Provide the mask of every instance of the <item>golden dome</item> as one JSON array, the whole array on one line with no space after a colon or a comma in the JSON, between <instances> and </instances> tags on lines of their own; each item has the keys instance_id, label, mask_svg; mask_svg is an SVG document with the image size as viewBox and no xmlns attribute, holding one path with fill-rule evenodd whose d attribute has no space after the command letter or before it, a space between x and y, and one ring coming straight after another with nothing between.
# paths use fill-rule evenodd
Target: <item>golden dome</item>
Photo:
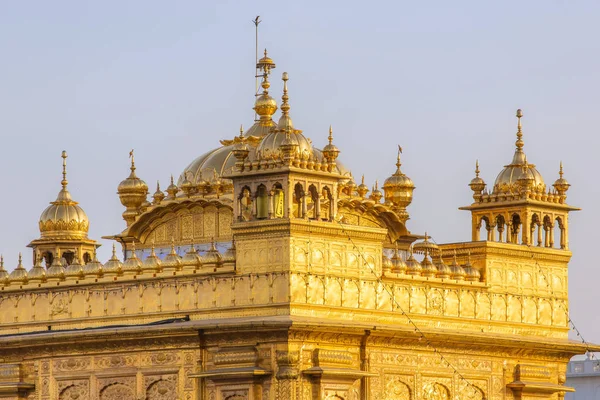
<instances>
[{"instance_id":1,"label":"golden dome","mask_svg":"<svg viewBox=\"0 0 600 400\"><path fill-rule=\"evenodd\" d=\"M232 243L231 247L226 250L222 257L222 261L223 265L228 266L234 266L236 262L236 253L235 242L232 242Z\"/></svg>"},{"instance_id":2,"label":"golden dome","mask_svg":"<svg viewBox=\"0 0 600 400\"><path fill-rule=\"evenodd\" d=\"M36 251L36 259L35 264L28 272L28 276L30 281L34 281L45 282L46 280L46 270L42 265L41 260L42 262L42 258L38 251L37 253Z\"/></svg>"},{"instance_id":3,"label":"golden dome","mask_svg":"<svg viewBox=\"0 0 600 400\"><path fill-rule=\"evenodd\" d=\"M118 258L116 254L116 247L113 242L112 253L112 257L107 261L103 267L103 273L106 275L118 275L116 276L122 275L123 264Z\"/></svg>"},{"instance_id":4,"label":"golden dome","mask_svg":"<svg viewBox=\"0 0 600 400\"><path fill-rule=\"evenodd\" d=\"M425 251L425 255L421 263L422 271L422 276L427 277L434 277L436 276L438 271L436 267L430 259L428 251Z\"/></svg>"},{"instance_id":5,"label":"golden dome","mask_svg":"<svg viewBox=\"0 0 600 400\"><path fill-rule=\"evenodd\" d=\"M83 268L83 271L85 275L89 275L98 277L102 277L103 275L103 265L102 263L98 261L97 257L96 252L94 252L94 256L92 260L86 264Z\"/></svg>"},{"instance_id":6,"label":"golden dome","mask_svg":"<svg viewBox=\"0 0 600 400\"><path fill-rule=\"evenodd\" d=\"M214 240L211 240L211 246L209 250L205 252L205 253L202 258L203 263L206 265L219 266L222 262L222 256L215 246L215 244Z\"/></svg>"},{"instance_id":7,"label":"golden dome","mask_svg":"<svg viewBox=\"0 0 600 400\"><path fill-rule=\"evenodd\" d=\"M181 261L183 268L194 269L199 269L202 264L202 259L195 248L193 244L192 244L189 249L183 257Z\"/></svg>"},{"instance_id":8,"label":"golden dome","mask_svg":"<svg viewBox=\"0 0 600 400\"><path fill-rule=\"evenodd\" d=\"M61 258L59 253L58 256L54 258L54 259L51 265L48 269L47 274L47 279L62 280L65 278L65 269L61 261Z\"/></svg>"},{"instance_id":9,"label":"golden dome","mask_svg":"<svg viewBox=\"0 0 600 400\"><path fill-rule=\"evenodd\" d=\"M417 276L421 275L422 271L422 267L420 263L414 258L414 255L411 249L409 258L406 261L406 274L409 275L417 275Z\"/></svg>"},{"instance_id":10,"label":"golden dome","mask_svg":"<svg viewBox=\"0 0 600 400\"><path fill-rule=\"evenodd\" d=\"M162 265L163 269L167 270L165 269L179 270L181 269L182 261L181 257L179 256L175 250L175 247L174 242L172 239L171 249L170 253L164 258Z\"/></svg>"},{"instance_id":11,"label":"golden dome","mask_svg":"<svg viewBox=\"0 0 600 400\"><path fill-rule=\"evenodd\" d=\"M559 178L554 182L553 186L556 190L559 195L565 195L571 185L568 182L563 176L563 169L562 160L560 163L559 176Z\"/></svg>"},{"instance_id":12,"label":"golden dome","mask_svg":"<svg viewBox=\"0 0 600 400\"><path fill-rule=\"evenodd\" d=\"M132 243L131 257L130 255L123 264L123 273L127 272L135 274L140 274L142 271L142 263L137 256L135 248L135 243Z\"/></svg>"},{"instance_id":13,"label":"golden dome","mask_svg":"<svg viewBox=\"0 0 600 400\"><path fill-rule=\"evenodd\" d=\"M404 261L400 255L398 251L397 244L393 256L391 260L392 264L392 272L397 273L405 273L407 269L407 265Z\"/></svg>"},{"instance_id":14,"label":"golden dome","mask_svg":"<svg viewBox=\"0 0 600 400\"><path fill-rule=\"evenodd\" d=\"M375 184L371 192L370 199L376 202L378 204L383 196L383 193L379 190L378 183L377 179L375 182Z\"/></svg>"},{"instance_id":15,"label":"golden dome","mask_svg":"<svg viewBox=\"0 0 600 400\"><path fill-rule=\"evenodd\" d=\"M385 201L395 207L402 209L404 209L411 204L415 187L413 181L403 173L400 168L401 167L400 156L402 150L400 146L398 146L398 153L396 166L397 166L396 172L391 176L385 180L383 187L385 195Z\"/></svg>"},{"instance_id":16,"label":"golden dome","mask_svg":"<svg viewBox=\"0 0 600 400\"><path fill-rule=\"evenodd\" d=\"M155 253L155 248L153 243L151 249L151 254L145 259L142 266L143 270L151 272L160 272L161 270L161 266L162 262L161 261Z\"/></svg>"},{"instance_id":17,"label":"golden dome","mask_svg":"<svg viewBox=\"0 0 600 400\"><path fill-rule=\"evenodd\" d=\"M22 260L22 254L20 253L19 252L18 265L9 275L9 280L13 282L17 282L26 283L28 280L28 275L27 270L23 267Z\"/></svg>"},{"instance_id":18,"label":"golden dome","mask_svg":"<svg viewBox=\"0 0 600 400\"><path fill-rule=\"evenodd\" d=\"M87 215L77 202L73 201L67 187L68 183L66 176L66 162L67 154L64 150L62 153L63 163L63 178L61 182L62 188L58 195L56 200L49 205L41 214L39 222L39 227L42 238L63 239L86 239L89 227L89 221Z\"/></svg>"},{"instance_id":19,"label":"golden dome","mask_svg":"<svg viewBox=\"0 0 600 400\"><path fill-rule=\"evenodd\" d=\"M524 180L531 180L530 189L534 192L541 193L545 192L546 186L542 177L533 164L527 163L527 159L523 149L524 146L521 121L522 111L517 109L518 126L516 147L512 162L503 169L498 175L495 181L493 189L493 194L508 193L519 193L522 187L520 183Z\"/></svg>"},{"instance_id":20,"label":"golden dome","mask_svg":"<svg viewBox=\"0 0 600 400\"><path fill-rule=\"evenodd\" d=\"M476 167L475 171L476 175L475 178L473 178L469 184L472 190L476 193L480 193L484 190L486 185L484 180L479 176L480 173L478 159L476 162Z\"/></svg>"},{"instance_id":21,"label":"golden dome","mask_svg":"<svg viewBox=\"0 0 600 400\"><path fill-rule=\"evenodd\" d=\"M8 282L9 276L8 272L5 270L4 265L4 260L3 256L0 256L0 283L4 283L5 284Z\"/></svg>"},{"instance_id":22,"label":"golden dome","mask_svg":"<svg viewBox=\"0 0 600 400\"><path fill-rule=\"evenodd\" d=\"M118 193L122 204L128 208L138 208L146 201L146 197L148 193L148 186L144 181L137 177L135 173L136 167L135 168L133 149L130 153L131 160L130 175L118 185Z\"/></svg>"},{"instance_id":23,"label":"golden dome","mask_svg":"<svg viewBox=\"0 0 600 400\"><path fill-rule=\"evenodd\" d=\"M450 278L452 274L452 271L450 267L445 264L442 258L442 253L440 250L439 254L439 258L438 259L434 264L437 270L437 274L435 275L439 278L444 279Z\"/></svg>"},{"instance_id":24,"label":"golden dome","mask_svg":"<svg viewBox=\"0 0 600 400\"><path fill-rule=\"evenodd\" d=\"M390 258L384 254L383 253L382 260L382 269L384 273L393 271L392 270L392 266L393 266L392 262Z\"/></svg>"},{"instance_id":25,"label":"golden dome","mask_svg":"<svg viewBox=\"0 0 600 400\"><path fill-rule=\"evenodd\" d=\"M80 262L79 258L76 254L74 258L74 259L72 264L71 264L65 268L65 276L70 277L76 277L81 279L84 278L84 273L83 266Z\"/></svg>"},{"instance_id":26,"label":"golden dome","mask_svg":"<svg viewBox=\"0 0 600 400\"><path fill-rule=\"evenodd\" d=\"M465 281L479 282L481 277L481 274L479 270L471 265L470 260L470 252L469 254L468 252L467 261L463 268L465 272Z\"/></svg>"},{"instance_id":27,"label":"golden dome","mask_svg":"<svg viewBox=\"0 0 600 400\"><path fill-rule=\"evenodd\" d=\"M161 203L164 200L165 196L164 192L160 189L160 184L158 180L157 183L157 187L155 192L153 195L153 203L157 205Z\"/></svg>"},{"instance_id":28,"label":"golden dome","mask_svg":"<svg viewBox=\"0 0 600 400\"><path fill-rule=\"evenodd\" d=\"M454 251L454 255L452 263L450 266L451 272L451 278L458 281L462 281L465 279L466 273L463 267L458 264L456 257L456 251Z\"/></svg>"}]
</instances>

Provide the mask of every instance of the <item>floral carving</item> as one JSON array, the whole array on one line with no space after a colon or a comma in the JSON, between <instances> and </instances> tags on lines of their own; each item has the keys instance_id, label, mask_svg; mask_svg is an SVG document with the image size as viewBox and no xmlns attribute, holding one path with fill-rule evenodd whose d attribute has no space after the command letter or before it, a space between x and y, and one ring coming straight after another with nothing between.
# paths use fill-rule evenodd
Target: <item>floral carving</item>
<instances>
[{"instance_id":1,"label":"floral carving","mask_svg":"<svg viewBox=\"0 0 600 400\"><path fill-rule=\"evenodd\" d=\"M89 397L89 390L87 382L84 383L73 384L61 390L59 396L59 400L87 400Z\"/></svg>"},{"instance_id":2,"label":"floral carving","mask_svg":"<svg viewBox=\"0 0 600 400\"><path fill-rule=\"evenodd\" d=\"M100 393L100 400L136 400L132 389L129 387L121 383L114 383L102 389Z\"/></svg>"},{"instance_id":3,"label":"floral carving","mask_svg":"<svg viewBox=\"0 0 600 400\"><path fill-rule=\"evenodd\" d=\"M167 380L161 379L149 385L146 391L146 400L170 400L176 398L176 380Z\"/></svg>"},{"instance_id":4,"label":"floral carving","mask_svg":"<svg viewBox=\"0 0 600 400\"><path fill-rule=\"evenodd\" d=\"M445 386L438 383L427 383L423 388L423 400L450 400L450 395L448 390Z\"/></svg>"},{"instance_id":5,"label":"floral carving","mask_svg":"<svg viewBox=\"0 0 600 400\"><path fill-rule=\"evenodd\" d=\"M409 386L405 383L397 376L387 376L385 382L385 390L386 400L411 400L411 392Z\"/></svg>"}]
</instances>

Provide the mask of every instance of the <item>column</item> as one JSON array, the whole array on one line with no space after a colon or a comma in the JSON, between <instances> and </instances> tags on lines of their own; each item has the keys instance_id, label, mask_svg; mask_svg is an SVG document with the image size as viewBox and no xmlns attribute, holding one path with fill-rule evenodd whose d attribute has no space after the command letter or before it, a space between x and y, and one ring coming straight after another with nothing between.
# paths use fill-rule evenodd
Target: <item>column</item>
<instances>
[{"instance_id":1,"label":"column","mask_svg":"<svg viewBox=\"0 0 600 400\"><path fill-rule=\"evenodd\" d=\"M315 200L314 198L315 205L314 203L315 211L315 218L316 220L320 220L321 218L321 196L318 194L317 193Z\"/></svg>"},{"instance_id":2,"label":"column","mask_svg":"<svg viewBox=\"0 0 600 400\"><path fill-rule=\"evenodd\" d=\"M275 191L271 190L268 195L268 219L272 219L274 216L274 192Z\"/></svg>"}]
</instances>

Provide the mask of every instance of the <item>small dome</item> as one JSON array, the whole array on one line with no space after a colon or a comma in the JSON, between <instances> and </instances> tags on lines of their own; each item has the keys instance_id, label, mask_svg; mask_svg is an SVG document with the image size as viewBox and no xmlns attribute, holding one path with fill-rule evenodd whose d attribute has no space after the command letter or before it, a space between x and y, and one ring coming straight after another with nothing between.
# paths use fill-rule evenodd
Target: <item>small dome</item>
<instances>
[{"instance_id":1,"label":"small dome","mask_svg":"<svg viewBox=\"0 0 600 400\"><path fill-rule=\"evenodd\" d=\"M118 258L116 254L116 247L113 242L112 253L112 257L104 264L103 271L105 275L114 275L118 276L122 275L123 268L123 264Z\"/></svg>"},{"instance_id":2,"label":"small dome","mask_svg":"<svg viewBox=\"0 0 600 400\"><path fill-rule=\"evenodd\" d=\"M30 281L45 282L46 280L46 270L42 265L42 258L41 256L38 252L36 255L36 259L35 264L28 272L28 276Z\"/></svg>"},{"instance_id":3,"label":"small dome","mask_svg":"<svg viewBox=\"0 0 600 400\"><path fill-rule=\"evenodd\" d=\"M19 255L19 259L17 268L11 272L9 276L9 280L13 282L27 283L28 279L28 275L27 270L23 267L22 260L22 256L20 252Z\"/></svg>"},{"instance_id":4,"label":"small dome","mask_svg":"<svg viewBox=\"0 0 600 400\"><path fill-rule=\"evenodd\" d=\"M378 181L376 181L374 186L371 192L371 194L369 198L377 203L379 203L382 197L383 197L383 193L379 190L378 185Z\"/></svg>"},{"instance_id":5,"label":"small dome","mask_svg":"<svg viewBox=\"0 0 600 400\"><path fill-rule=\"evenodd\" d=\"M235 242L232 242L232 246L229 248L227 250L223 255L222 258L222 263L225 265L235 265L236 259L236 253Z\"/></svg>"},{"instance_id":6,"label":"small dome","mask_svg":"<svg viewBox=\"0 0 600 400\"><path fill-rule=\"evenodd\" d=\"M83 279L85 275L84 273L83 266L80 262L79 257L76 255L74 259L72 264L71 264L65 268L65 276L68 277L73 277L81 279Z\"/></svg>"},{"instance_id":7,"label":"small dome","mask_svg":"<svg viewBox=\"0 0 600 400\"><path fill-rule=\"evenodd\" d=\"M151 248L151 253L144 261L142 267L144 271L155 272L160 272L162 269L162 262L159 257L155 254L155 249L153 244Z\"/></svg>"},{"instance_id":8,"label":"small dome","mask_svg":"<svg viewBox=\"0 0 600 400\"><path fill-rule=\"evenodd\" d=\"M454 251L454 255L452 263L450 266L451 272L451 278L458 281L463 281L465 278L466 274L464 268L457 263L456 254Z\"/></svg>"},{"instance_id":9,"label":"small dome","mask_svg":"<svg viewBox=\"0 0 600 400\"><path fill-rule=\"evenodd\" d=\"M98 261L96 253L94 251L94 256L92 260L86 264L83 268L83 271L86 276L98 277L102 277L103 275L103 265L102 263Z\"/></svg>"},{"instance_id":10,"label":"small dome","mask_svg":"<svg viewBox=\"0 0 600 400\"><path fill-rule=\"evenodd\" d=\"M420 263L415 259L411 249L410 257L406 260L406 274L409 275L417 275L417 276L421 275L422 271L422 267Z\"/></svg>"},{"instance_id":11,"label":"small dome","mask_svg":"<svg viewBox=\"0 0 600 400\"><path fill-rule=\"evenodd\" d=\"M4 260L3 256L0 256L0 283L2 284L6 284L8 283L9 275L7 271L5 270L4 265Z\"/></svg>"},{"instance_id":12,"label":"small dome","mask_svg":"<svg viewBox=\"0 0 600 400\"><path fill-rule=\"evenodd\" d=\"M398 155L396 164L397 168L396 172L391 176L385 180L383 187L385 195L385 201L395 207L403 209L412 203L413 193L415 186L412 180L402 172L400 168L402 164L400 161L401 148L399 147Z\"/></svg>"},{"instance_id":13,"label":"small dome","mask_svg":"<svg viewBox=\"0 0 600 400\"><path fill-rule=\"evenodd\" d=\"M559 195L565 195L571 185L568 182L563 176L563 167L562 162L560 163L559 178L554 182L553 186Z\"/></svg>"},{"instance_id":14,"label":"small dome","mask_svg":"<svg viewBox=\"0 0 600 400\"><path fill-rule=\"evenodd\" d=\"M51 265L48 269L47 274L47 279L62 280L65 278L65 269L61 262L61 261L60 257L55 257L54 260Z\"/></svg>"},{"instance_id":15,"label":"small dome","mask_svg":"<svg viewBox=\"0 0 600 400\"><path fill-rule=\"evenodd\" d=\"M159 204L164 200L165 196L164 192L160 189L160 184L157 180L157 185L155 193L153 195L153 203L158 205Z\"/></svg>"},{"instance_id":16,"label":"small dome","mask_svg":"<svg viewBox=\"0 0 600 400\"><path fill-rule=\"evenodd\" d=\"M192 243L191 247L182 258L182 267L189 269L199 269L202 264L202 259Z\"/></svg>"},{"instance_id":17,"label":"small dome","mask_svg":"<svg viewBox=\"0 0 600 400\"><path fill-rule=\"evenodd\" d=\"M182 266L182 260L180 256L176 253L175 248L174 242L172 240L171 250L169 254L165 257L162 263L163 270L171 269L172 270L180 270Z\"/></svg>"},{"instance_id":18,"label":"small dome","mask_svg":"<svg viewBox=\"0 0 600 400\"><path fill-rule=\"evenodd\" d=\"M466 281L479 282L481 277L481 274L479 270L471 265L470 260L470 253L467 258L467 261L463 268L464 268L465 274L465 279Z\"/></svg>"},{"instance_id":19,"label":"small dome","mask_svg":"<svg viewBox=\"0 0 600 400\"><path fill-rule=\"evenodd\" d=\"M392 270L392 263L391 259L384 254L382 257L382 269L384 273L393 271Z\"/></svg>"},{"instance_id":20,"label":"small dome","mask_svg":"<svg viewBox=\"0 0 600 400\"><path fill-rule=\"evenodd\" d=\"M437 274L438 270L429 257L429 254L426 252L424 257L421 263L422 271L422 276L427 277L435 277Z\"/></svg>"},{"instance_id":21,"label":"small dome","mask_svg":"<svg viewBox=\"0 0 600 400\"><path fill-rule=\"evenodd\" d=\"M493 189L493 194L508 193L519 193L521 189L521 181L526 180L531 181L530 188L533 192L544 193L547 188L542 177L533 164L528 164L526 155L523 150L524 144L522 138L523 136L521 123L522 111L517 109L518 126L516 147L512 162L503 169L498 175L495 181Z\"/></svg>"},{"instance_id":22,"label":"small dome","mask_svg":"<svg viewBox=\"0 0 600 400\"><path fill-rule=\"evenodd\" d=\"M407 269L407 265L402 258L399 253L397 247L395 248L394 254L391 260L392 264L392 272L397 273L405 273Z\"/></svg>"},{"instance_id":23,"label":"small dome","mask_svg":"<svg viewBox=\"0 0 600 400\"><path fill-rule=\"evenodd\" d=\"M133 242L132 247L131 254L123 264L123 273L131 273L135 275L142 273L142 263L137 256L135 248L135 244Z\"/></svg>"},{"instance_id":24,"label":"small dome","mask_svg":"<svg viewBox=\"0 0 600 400\"><path fill-rule=\"evenodd\" d=\"M452 271L450 267L445 264L442 258L442 254L443 253L439 252L439 256L436 262L434 262L435 268L436 266L437 272L436 277L440 278L441 279L447 279L451 277L452 273Z\"/></svg>"},{"instance_id":25,"label":"small dome","mask_svg":"<svg viewBox=\"0 0 600 400\"><path fill-rule=\"evenodd\" d=\"M202 258L203 262L204 265L219 266L222 262L222 256L215 246L215 244L214 240L212 241L211 242L211 248L207 251L205 253Z\"/></svg>"},{"instance_id":26,"label":"small dome","mask_svg":"<svg viewBox=\"0 0 600 400\"><path fill-rule=\"evenodd\" d=\"M67 186L68 182L66 178L66 162L67 154L64 150L62 153L63 163L63 173L62 188L58 195L56 200L49 205L41 214L39 222L39 227L42 239L86 239L89 227L89 220L83 209L72 198Z\"/></svg>"},{"instance_id":27,"label":"small dome","mask_svg":"<svg viewBox=\"0 0 600 400\"><path fill-rule=\"evenodd\" d=\"M135 168L133 149L130 154L131 160L130 175L118 185L118 193L122 204L128 208L139 208L146 201L146 197L148 193L148 186L144 181L137 177L135 173L136 167Z\"/></svg>"}]
</instances>

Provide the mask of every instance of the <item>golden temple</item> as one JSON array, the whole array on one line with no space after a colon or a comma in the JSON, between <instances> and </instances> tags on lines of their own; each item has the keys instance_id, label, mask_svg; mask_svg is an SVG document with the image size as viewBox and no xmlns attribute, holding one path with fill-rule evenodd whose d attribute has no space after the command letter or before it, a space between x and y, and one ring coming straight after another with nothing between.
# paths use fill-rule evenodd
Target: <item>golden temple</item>
<instances>
[{"instance_id":1,"label":"golden temple","mask_svg":"<svg viewBox=\"0 0 600 400\"><path fill-rule=\"evenodd\" d=\"M276 63L266 53L256 64L263 82L253 108L258 116L251 127L221 141L221 146L198 157L163 191L158 184L153 195L137 172L132 150L130 175L117 186L126 229L107 238L122 246L125 261L121 261L114 246L112 257L103 264L96 256L97 242L88 237L89 219L68 190L66 152L62 152L63 176L58 196L40 216L40 237L29 244L34 254L34 267L27 268L21 263L11 272L0 262L0 398L48 400L182 399L187 400L335 400L564 399L566 366L570 358L591 348L568 339L569 212L578 209L567 204L568 185L561 165L558 179L550 186L525 155L520 109L517 113L517 139L513 159L499 174L490 191L480 175L478 162L470 184L474 203L461 209L472 212L472 240L438 245L428 235L412 234L407 227L415 183L401 171L401 147L382 187L355 182L352 173L340 162L332 128L311 136L327 143L320 149L293 123L287 73L283 73L283 93L280 105L269 93L271 73Z\"/></svg>"}]
</instances>

